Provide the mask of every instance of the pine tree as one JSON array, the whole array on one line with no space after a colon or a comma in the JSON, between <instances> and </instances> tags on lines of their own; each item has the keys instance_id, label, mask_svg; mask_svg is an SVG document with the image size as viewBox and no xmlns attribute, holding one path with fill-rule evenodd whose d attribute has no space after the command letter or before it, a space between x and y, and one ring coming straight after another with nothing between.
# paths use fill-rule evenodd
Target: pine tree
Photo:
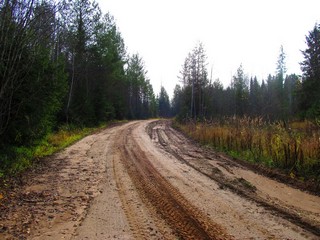
<instances>
[{"instance_id":1,"label":"pine tree","mask_svg":"<svg viewBox=\"0 0 320 240\"><path fill-rule=\"evenodd\" d=\"M273 89L274 93L273 96L274 106L274 110L273 115L274 113L275 118L284 118L285 107L284 102L285 101L284 96L284 83L286 71L287 71L285 59L286 59L286 55L284 51L283 46L281 45L277 63L275 81L273 85Z\"/></svg>"},{"instance_id":2,"label":"pine tree","mask_svg":"<svg viewBox=\"0 0 320 240\"><path fill-rule=\"evenodd\" d=\"M286 72L287 71L285 59L286 59L286 54L285 54L283 46L281 45L277 63L277 69L276 76L279 80L281 86L283 85Z\"/></svg>"},{"instance_id":3,"label":"pine tree","mask_svg":"<svg viewBox=\"0 0 320 240\"><path fill-rule=\"evenodd\" d=\"M262 98L261 97L261 93L260 86L258 82L257 77L252 78L254 79L251 78L250 83L250 87L249 102L249 106L250 110L249 111L251 116L258 116L261 114L260 112L262 105L261 107L261 102Z\"/></svg>"},{"instance_id":4,"label":"pine tree","mask_svg":"<svg viewBox=\"0 0 320 240\"><path fill-rule=\"evenodd\" d=\"M181 111L183 106L182 95L182 90L181 86L177 84L174 89L174 91L172 101L172 115L174 116L178 115Z\"/></svg>"},{"instance_id":5,"label":"pine tree","mask_svg":"<svg viewBox=\"0 0 320 240\"><path fill-rule=\"evenodd\" d=\"M91 92L92 90L92 105L94 109L97 122L115 118L122 119L126 117L126 97L128 89L125 80L124 66L127 58L125 48L124 42L113 18L108 12L100 21L100 25L97 26L94 37L96 43L90 46L89 51L88 69L90 69L90 76L92 84Z\"/></svg>"},{"instance_id":6,"label":"pine tree","mask_svg":"<svg viewBox=\"0 0 320 240\"><path fill-rule=\"evenodd\" d=\"M189 103L189 115L191 118L195 118L199 117L200 118L204 117L205 113L206 105L205 89L208 85L209 82L208 79L206 56L205 50L202 43L199 43L188 55L184 63L180 78L184 85L184 92L190 92L190 94L185 94L191 99L186 99L185 104Z\"/></svg>"},{"instance_id":7,"label":"pine tree","mask_svg":"<svg viewBox=\"0 0 320 240\"><path fill-rule=\"evenodd\" d=\"M66 107L66 120L78 123L87 123L94 122L94 108L92 104L92 98L91 91L93 84L92 80L90 77L91 70L89 67L89 48L96 43L94 38L97 26L99 26L101 17L101 11L97 4L89 0L72 0L62 14L63 19L63 23L65 26L68 37L65 45L68 63L67 67L69 74L69 92Z\"/></svg>"},{"instance_id":8,"label":"pine tree","mask_svg":"<svg viewBox=\"0 0 320 240\"><path fill-rule=\"evenodd\" d=\"M286 76L284 84L284 93L283 97L284 105L284 113L286 116L286 118L292 117L296 115L298 111L298 99L297 94L299 90L300 86L300 81L299 77L295 74L291 74L291 75Z\"/></svg>"},{"instance_id":9,"label":"pine tree","mask_svg":"<svg viewBox=\"0 0 320 240\"><path fill-rule=\"evenodd\" d=\"M237 73L233 78L232 86L234 90L235 94L235 114L241 116L243 116L246 112L248 105L248 97L249 93L248 88L248 78L245 76L244 71L242 65L239 65L241 66L237 69Z\"/></svg>"},{"instance_id":10,"label":"pine tree","mask_svg":"<svg viewBox=\"0 0 320 240\"><path fill-rule=\"evenodd\" d=\"M312 118L320 116L320 24L314 26L314 30L310 31L308 36L306 36L307 49L302 52L304 56L304 60L301 64L301 68L303 72L303 78L301 96L301 111L305 113L307 117L311 117Z\"/></svg>"},{"instance_id":11,"label":"pine tree","mask_svg":"<svg viewBox=\"0 0 320 240\"><path fill-rule=\"evenodd\" d=\"M135 54L130 57L128 61L128 65L126 71L126 78L128 86L128 105L129 109L128 118L131 119L139 119L144 118L155 117L156 112L155 105L155 98L153 90L149 80L147 77L147 72L144 63L142 59L138 54Z\"/></svg>"},{"instance_id":12,"label":"pine tree","mask_svg":"<svg viewBox=\"0 0 320 240\"><path fill-rule=\"evenodd\" d=\"M45 1L15 1L9 0L0 5L0 81L0 144L29 144L44 136L55 126L56 114L60 109L66 88L66 76L64 70L64 64L61 57L56 52L55 37L57 33L54 24L56 20L56 7L50 3Z\"/></svg>"},{"instance_id":13,"label":"pine tree","mask_svg":"<svg viewBox=\"0 0 320 240\"><path fill-rule=\"evenodd\" d=\"M162 85L158 99L158 112L159 117L169 117L171 114L171 109L169 97L167 93L167 92L163 86Z\"/></svg>"}]
</instances>

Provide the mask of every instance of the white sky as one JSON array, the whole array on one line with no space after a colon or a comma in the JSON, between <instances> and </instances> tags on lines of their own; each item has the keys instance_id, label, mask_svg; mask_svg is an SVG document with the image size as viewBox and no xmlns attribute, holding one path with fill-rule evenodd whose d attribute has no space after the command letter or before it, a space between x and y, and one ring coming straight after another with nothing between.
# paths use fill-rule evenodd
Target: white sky
<instances>
[{"instance_id":1,"label":"white sky","mask_svg":"<svg viewBox=\"0 0 320 240\"><path fill-rule=\"evenodd\" d=\"M320 0L314 0L169 0L97 0L103 12L109 12L114 16L129 53L138 53L143 59L155 93L159 94L161 83L165 87L169 95L172 96L174 87L179 82L178 78L181 67L187 55L196 45L199 41L203 43L208 57L208 72L210 77L211 67L213 79L219 78L226 88L229 84L241 62L246 73L250 76L257 76L259 80L265 79L267 75L275 73L277 59L279 54L280 47L282 44L287 57L286 61L288 69L287 73L301 73L299 62L304 60L300 50L306 50L305 37L313 28L316 22L320 23Z\"/></svg>"}]
</instances>

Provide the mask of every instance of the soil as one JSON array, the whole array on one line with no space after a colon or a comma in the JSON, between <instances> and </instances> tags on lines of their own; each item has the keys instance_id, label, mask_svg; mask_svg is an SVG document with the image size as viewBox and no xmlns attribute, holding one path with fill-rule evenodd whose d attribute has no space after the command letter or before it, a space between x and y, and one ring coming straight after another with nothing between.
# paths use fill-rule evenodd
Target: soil
<instances>
[{"instance_id":1,"label":"soil","mask_svg":"<svg viewBox=\"0 0 320 240\"><path fill-rule=\"evenodd\" d=\"M209 149L199 146L171 127L170 121L146 120L117 125L85 138L61 152L43 160L35 169L24 174L17 182L8 184L12 187L0 192L0 235L0 239L189 239L320 239L320 197L298 189L262 174L247 165Z\"/></svg>"}]
</instances>

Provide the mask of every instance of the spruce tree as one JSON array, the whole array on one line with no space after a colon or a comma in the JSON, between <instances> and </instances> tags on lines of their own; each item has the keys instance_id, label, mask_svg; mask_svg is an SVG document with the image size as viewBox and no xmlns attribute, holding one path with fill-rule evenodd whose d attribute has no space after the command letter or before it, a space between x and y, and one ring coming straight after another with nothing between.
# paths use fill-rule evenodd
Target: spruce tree
<instances>
[{"instance_id":1,"label":"spruce tree","mask_svg":"<svg viewBox=\"0 0 320 240\"><path fill-rule=\"evenodd\" d=\"M302 52L304 56L304 60L301 64L301 68L303 72L303 78L301 96L301 105L300 105L302 112L304 112L306 116L312 118L316 117L320 117L320 24L315 25L313 30L309 32L309 34L306 38L307 49Z\"/></svg>"},{"instance_id":2,"label":"spruce tree","mask_svg":"<svg viewBox=\"0 0 320 240\"><path fill-rule=\"evenodd\" d=\"M159 117L169 117L171 114L171 109L169 97L167 93L167 92L163 86L162 85L160 92L158 100L158 109Z\"/></svg>"}]
</instances>

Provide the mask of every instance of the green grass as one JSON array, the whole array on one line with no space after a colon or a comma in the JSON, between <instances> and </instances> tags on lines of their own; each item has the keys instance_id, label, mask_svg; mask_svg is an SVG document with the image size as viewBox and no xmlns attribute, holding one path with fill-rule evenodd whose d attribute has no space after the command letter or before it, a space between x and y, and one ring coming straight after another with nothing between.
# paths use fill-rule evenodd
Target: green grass
<instances>
[{"instance_id":1,"label":"green grass","mask_svg":"<svg viewBox=\"0 0 320 240\"><path fill-rule=\"evenodd\" d=\"M41 140L36 142L30 146L10 146L6 147L5 152L0 153L0 179L6 177L15 175L33 166L36 161L47 156L49 156L63 149L79 140L88 135L98 130L106 127L108 125L104 124L94 128L81 128L66 126L62 126L58 131L49 134Z\"/></svg>"}]
</instances>

